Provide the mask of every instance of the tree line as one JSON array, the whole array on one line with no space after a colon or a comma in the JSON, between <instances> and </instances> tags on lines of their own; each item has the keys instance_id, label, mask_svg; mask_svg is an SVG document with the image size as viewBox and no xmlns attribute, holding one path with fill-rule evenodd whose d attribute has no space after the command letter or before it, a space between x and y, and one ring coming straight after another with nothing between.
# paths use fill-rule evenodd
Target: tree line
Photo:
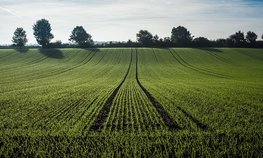
<instances>
[{"instance_id":1,"label":"tree line","mask_svg":"<svg viewBox=\"0 0 263 158\"><path fill-rule=\"evenodd\" d=\"M72 31L69 37L69 41L73 42L73 44L64 44L60 41L50 42L55 36L51 33L52 30L49 21L45 19L37 20L33 26L34 36L38 44L45 48L52 48L75 47L87 48L90 47L263 47L263 41L257 41L258 37L256 33L252 31L248 31L245 36L244 32L239 31L229 36L228 38L224 39L210 40L205 37L194 37L186 27L180 26L172 28L171 37L166 37L160 39L158 35L154 35L146 30L141 30L136 34L137 40L136 42L129 40L126 42L110 42L99 44L94 44L92 37L82 26L76 26ZM22 27L16 29L12 38L13 46L18 47L24 47L28 41L27 37L26 32ZM260 38L263 39L263 34Z\"/></svg>"}]
</instances>

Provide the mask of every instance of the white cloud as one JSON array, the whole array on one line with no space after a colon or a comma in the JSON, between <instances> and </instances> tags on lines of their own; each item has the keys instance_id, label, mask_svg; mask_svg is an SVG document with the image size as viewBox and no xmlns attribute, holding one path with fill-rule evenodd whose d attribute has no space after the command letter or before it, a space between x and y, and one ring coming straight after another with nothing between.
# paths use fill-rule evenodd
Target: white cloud
<instances>
[{"instance_id":1,"label":"white cloud","mask_svg":"<svg viewBox=\"0 0 263 158\"><path fill-rule=\"evenodd\" d=\"M135 40L135 35L139 29L147 29L154 34L162 36L170 36L171 29L175 26L182 25L186 27L196 36L205 36L213 39L227 36L241 29L244 31L252 30L262 34L263 16L263 10L262 12L263 3L248 3L241 0L216 0L163 0L136 0L132 1L116 0L105 0L99 1L93 0L89 1L79 0L74 1L66 0L48 0L45 2L38 0L28 0L27 2L20 0L0 0L0 21L4 23L0 25L0 43L10 43L13 32L16 27L24 27L28 34L30 44L35 42L32 30L32 26L38 19L45 18L49 20L53 29L52 31L55 36L55 40L61 40L66 43L72 29L77 25L83 25L89 33L93 36L94 40L104 41L109 40L124 40L131 39Z\"/></svg>"}]
</instances>

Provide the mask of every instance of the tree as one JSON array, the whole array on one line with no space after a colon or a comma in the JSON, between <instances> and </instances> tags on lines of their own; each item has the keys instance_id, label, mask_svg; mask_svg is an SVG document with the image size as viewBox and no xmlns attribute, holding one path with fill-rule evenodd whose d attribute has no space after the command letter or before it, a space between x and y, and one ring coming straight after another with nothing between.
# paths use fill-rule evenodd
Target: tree
<instances>
[{"instance_id":1,"label":"tree","mask_svg":"<svg viewBox=\"0 0 263 158\"><path fill-rule=\"evenodd\" d=\"M159 36L157 34L153 37L152 41L153 40L154 47L155 46L159 46L160 44Z\"/></svg>"},{"instance_id":2,"label":"tree","mask_svg":"<svg viewBox=\"0 0 263 158\"><path fill-rule=\"evenodd\" d=\"M207 38L203 37L197 37L199 38L195 38L193 41L193 45L197 47L208 47L212 44L211 43Z\"/></svg>"},{"instance_id":3,"label":"tree","mask_svg":"<svg viewBox=\"0 0 263 158\"><path fill-rule=\"evenodd\" d=\"M217 39L215 42L215 46L218 47L227 47L228 46L227 43L227 39L224 39L220 38L222 39Z\"/></svg>"},{"instance_id":4,"label":"tree","mask_svg":"<svg viewBox=\"0 0 263 158\"><path fill-rule=\"evenodd\" d=\"M244 33L240 31L237 32L229 37L229 38L235 47L236 46L243 46L245 42Z\"/></svg>"},{"instance_id":5,"label":"tree","mask_svg":"<svg viewBox=\"0 0 263 158\"><path fill-rule=\"evenodd\" d=\"M49 43L49 47L52 48L61 48L62 46L63 45L61 40L57 40L57 41Z\"/></svg>"},{"instance_id":6,"label":"tree","mask_svg":"<svg viewBox=\"0 0 263 158\"><path fill-rule=\"evenodd\" d=\"M247 42L251 44L255 44L256 42L257 37L256 33L252 32L253 31L248 31L246 37Z\"/></svg>"},{"instance_id":7,"label":"tree","mask_svg":"<svg viewBox=\"0 0 263 158\"><path fill-rule=\"evenodd\" d=\"M185 27L181 26L180 26L176 28L175 27L172 29L171 36L171 41L177 45L178 46L189 46L192 40L192 38L191 34Z\"/></svg>"},{"instance_id":8,"label":"tree","mask_svg":"<svg viewBox=\"0 0 263 158\"><path fill-rule=\"evenodd\" d=\"M140 30L139 33L136 34L138 42L144 46L152 46L153 44L153 35L149 32L146 30Z\"/></svg>"},{"instance_id":9,"label":"tree","mask_svg":"<svg viewBox=\"0 0 263 158\"><path fill-rule=\"evenodd\" d=\"M263 33L261 37L263 40Z\"/></svg>"},{"instance_id":10,"label":"tree","mask_svg":"<svg viewBox=\"0 0 263 158\"><path fill-rule=\"evenodd\" d=\"M26 34L26 31L21 27L19 28L17 28L14 33L14 36L12 38L12 42L13 42L15 46L21 47L25 46L25 45L28 41Z\"/></svg>"},{"instance_id":11,"label":"tree","mask_svg":"<svg viewBox=\"0 0 263 158\"><path fill-rule=\"evenodd\" d=\"M49 45L50 41L50 40L54 38L53 34L51 33L51 29L52 30L48 20L44 19L40 19L42 20L38 20L33 26L34 35L37 41L41 46L42 44L42 47L47 47Z\"/></svg>"},{"instance_id":12,"label":"tree","mask_svg":"<svg viewBox=\"0 0 263 158\"><path fill-rule=\"evenodd\" d=\"M75 42L81 47L85 47L92 46L93 44L92 36L86 32L84 28L81 26L76 26L73 30L70 36L70 39L68 40Z\"/></svg>"}]
</instances>

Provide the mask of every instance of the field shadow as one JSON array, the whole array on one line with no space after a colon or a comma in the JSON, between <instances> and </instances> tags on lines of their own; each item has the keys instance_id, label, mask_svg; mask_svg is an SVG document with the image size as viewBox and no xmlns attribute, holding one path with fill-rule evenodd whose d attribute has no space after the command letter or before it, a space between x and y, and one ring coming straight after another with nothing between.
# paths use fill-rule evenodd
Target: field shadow
<instances>
[{"instance_id":1,"label":"field shadow","mask_svg":"<svg viewBox=\"0 0 263 158\"><path fill-rule=\"evenodd\" d=\"M51 48L39 48L39 52L43 55L44 55L50 58L60 59L64 58L64 54L59 49Z\"/></svg>"},{"instance_id":2,"label":"field shadow","mask_svg":"<svg viewBox=\"0 0 263 158\"><path fill-rule=\"evenodd\" d=\"M222 51L216 48L195 48L198 49L205 51L216 52L222 52Z\"/></svg>"},{"instance_id":3,"label":"field shadow","mask_svg":"<svg viewBox=\"0 0 263 158\"><path fill-rule=\"evenodd\" d=\"M22 48L14 48L14 50L20 53L27 53L29 50L29 48L24 47Z\"/></svg>"}]
</instances>

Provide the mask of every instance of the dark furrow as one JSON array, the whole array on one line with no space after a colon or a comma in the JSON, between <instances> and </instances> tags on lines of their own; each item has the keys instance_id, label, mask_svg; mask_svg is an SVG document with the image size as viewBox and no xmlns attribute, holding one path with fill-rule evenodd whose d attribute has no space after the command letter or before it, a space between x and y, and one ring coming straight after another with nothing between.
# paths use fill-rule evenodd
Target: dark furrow
<instances>
[{"instance_id":1,"label":"dark furrow","mask_svg":"<svg viewBox=\"0 0 263 158\"><path fill-rule=\"evenodd\" d=\"M228 60L223 57L220 56L214 52L213 52L209 50L204 50L204 52L205 52L213 57L214 57L220 61L226 63L230 63Z\"/></svg>"},{"instance_id":2,"label":"dark furrow","mask_svg":"<svg viewBox=\"0 0 263 158\"><path fill-rule=\"evenodd\" d=\"M110 117L112 117L108 124L107 123L107 127L111 129L111 131L114 131L116 129L117 125L118 112L121 110L119 110L120 108L121 107L116 105L120 104L120 99L123 94L122 93L118 93L116 96L117 99L115 100L114 104L115 104L111 110L111 114Z\"/></svg>"},{"instance_id":3,"label":"dark furrow","mask_svg":"<svg viewBox=\"0 0 263 158\"><path fill-rule=\"evenodd\" d=\"M229 78L229 77L224 75L213 73L209 71L198 68L195 67L186 62L186 61L176 54L176 57L173 52L169 49L169 51L176 61L183 66L190 69L203 74L206 75L217 77L222 78Z\"/></svg>"},{"instance_id":4,"label":"dark furrow","mask_svg":"<svg viewBox=\"0 0 263 158\"><path fill-rule=\"evenodd\" d=\"M81 63L69 68L63 70L57 69L59 70L54 70L47 74L49 75L45 76L40 76L37 78L23 80L19 80L19 82L24 81L31 81L35 80L42 79L55 76L60 75L67 72L80 67L86 64L95 56L96 52L94 52L94 53L86 62L85 60L89 57L91 53L81 61ZM10 81L8 82L2 82L1 84L11 83L10 82ZM36 75L38 74L33 74Z\"/></svg>"},{"instance_id":5,"label":"dark furrow","mask_svg":"<svg viewBox=\"0 0 263 158\"><path fill-rule=\"evenodd\" d=\"M176 108L186 115L190 120L196 124L198 128L204 131L208 130L208 126L205 124L201 122L197 119L195 118L190 114L182 108L179 106L175 105L175 104L174 102L165 96L164 96L166 99L173 103L176 107Z\"/></svg>"},{"instance_id":6,"label":"dark furrow","mask_svg":"<svg viewBox=\"0 0 263 158\"><path fill-rule=\"evenodd\" d=\"M76 121L72 124L76 124L79 120L80 121L82 117L83 117L85 113L94 103L98 98L97 96L95 99L93 99L91 103L87 105L89 106L85 109L87 110L85 110L79 115L77 119L74 120Z\"/></svg>"},{"instance_id":7,"label":"dark furrow","mask_svg":"<svg viewBox=\"0 0 263 158\"><path fill-rule=\"evenodd\" d=\"M118 63L116 64L120 64L121 60L121 56L116 57L119 59L117 59ZM125 50L122 50L122 54L124 51Z\"/></svg>"},{"instance_id":8,"label":"dark furrow","mask_svg":"<svg viewBox=\"0 0 263 158\"><path fill-rule=\"evenodd\" d=\"M165 110L160 104L151 94L141 83L139 80L138 75L138 53L136 48L136 80L138 84L141 88L145 94L151 102L158 112L162 118L166 126L169 127L170 130L179 130L181 129L178 125Z\"/></svg>"},{"instance_id":9,"label":"dark furrow","mask_svg":"<svg viewBox=\"0 0 263 158\"><path fill-rule=\"evenodd\" d=\"M38 58L29 62L28 65L32 65L40 62L45 60L46 59L48 58L46 56L42 56Z\"/></svg>"},{"instance_id":10,"label":"dark furrow","mask_svg":"<svg viewBox=\"0 0 263 158\"><path fill-rule=\"evenodd\" d=\"M99 64L106 55L107 54L107 50L106 53L105 51L103 55L95 65Z\"/></svg>"},{"instance_id":11,"label":"dark furrow","mask_svg":"<svg viewBox=\"0 0 263 158\"><path fill-rule=\"evenodd\" d=\"M63 107L57 111L56 111L49 115L49 119L47 121L43 121L46 123L44 124L48 124L48 123L53 121L53 120L57 119L63 115L64 116L67 112L72 110L73 109L74 109L78 106L86 103L84 102L80 99L81 100L78 100L71 104L67 106Z\"/></svg>"},{"instance_id":12,"label":"dark furrow","mask_svg":"<svg viewBox=\"0 0 263 158\"><path fill-rule=\"evenodd\" d=\"M239 51L238 52L238 53L246 56L250 58L255 60L260 61L262 62L263 60L263 58L257 57L251 54L252 53L248 53L241 51L243 52Z\"/></svg>"},{"instance_id":13,"label":"dark furrow","mask_svg":"<svg viewBox=\"0 0 263 158\"><path fill-rule=\"evenodd\" d=\"M164 95L161 94L161 93L155 90L157 93L160 93L161 97L162 96L169 101L180 111L189 119L196 124L197 127L202 130L205 131L209 130L212 131L212 129L211 129L205 124L200 121L194 117L189 113L183 109L183 108L179 106L170 99Z\"/></svg>"},{"instance_id":14,"label":"dark furrow","mask_svg":"<svg viewBox=\"0 0 263 158\"><path fill-rule=\"evenodd\" d=\"M181 62L185 65L192 68L197 70L200 71L210 74L210 75L219 76L220 77L225 75L220 74L207 70L204 69L199 67L194 66L189 63L180 56L177 52L173 50L174 53Z\"/></svg>"},{"instance_id":15,"label":"dark furrow","mask_svg":"<svg viewBox=\"0 0 263 158\"><path fill-rule=\"evenodd\" d=\"M84 134L88 132L90 128L93 125L94 121L93 123L94 118L96 118L98 112L99 114L100 108L99 106L94 106L96 107L93 107L89 110L92 112L88 113L90 114L86 116L86 112L85 114L85 117L83 117L87 122L82 129L82 134ZM94 105L100 105L104 103L104 99L105 101L107 97L108 99L107 95L103 96L102 98L98 99L97 103ZM79 122L83 124L83 122L85 123L85 121L80 121ZM99 94L98 96L100 96Z\"/></svg>"},{"instance_id":16,"label":"dark furrow","mask_svg":"<svg viewBox=\"0 0 263 158\"><path fill-rule=\"evenodd\" d=\"M212 71L202 68L194 66L189 63L180 56L177 52L173 51L180 60L186 65L195 69L209 74L215 76L223 78L221 77L225 78L228 78L228 76L218 73Z\"/></svg>"},{"instance_id":17,"label":"dark furrow","mask_svg":"<svg viewBox=\"0 0 263 158\"><path fill-rule=\"evenodd\" d=\"M13 53L9 53L9 54L2 56L0 58L1 59L5 58L11 55L13 55Z\"/></svg>"},{"instance_id":18,"label":"dark furrow","mask_svg":"<svg viewBox=\"0 0 263 158\"><path fill-rule=\"evenodd\" d=\"M120 88L125 81L129 73L131 67L132 59L132 51L131 54L130 63L127 71L123 79L119 85L115 88L113 92L107 100L99 113L96 118L90 129L92 131L100 131L103 127L104 123L105 123L110 111L110 108L112 104L114 99Z\"/></svg>"},{"instance_id":19,"label":"dark furrow","mask_svg":"<svg viewBox=\"0 0 263 158\"><path fill-rule=\"evenodd\" d=\"M152 114L154 114L149 111L149 106L150 106L152 105L147 105L147 102L148 98L144 97L143 96L145 95L143 91L137 90L136 93L136 97L140 104L138 104L142 106L139 106L139 110L143 113L142 114L144 120L144 124L146 124L148 129L153 130L155 126L154 122L152 120Z\"/></svg>"},{"instance_id":20,"label":"dark furrow","mask_svg":"<svg viewBox=\"0 0 263 158\"><path fill-rule=\"evenodd\" d=\"M159 61L155 52L154 48L152 48L152 51L154 55L156 61L159 63Z\"/></svg>"}]
</instances>

